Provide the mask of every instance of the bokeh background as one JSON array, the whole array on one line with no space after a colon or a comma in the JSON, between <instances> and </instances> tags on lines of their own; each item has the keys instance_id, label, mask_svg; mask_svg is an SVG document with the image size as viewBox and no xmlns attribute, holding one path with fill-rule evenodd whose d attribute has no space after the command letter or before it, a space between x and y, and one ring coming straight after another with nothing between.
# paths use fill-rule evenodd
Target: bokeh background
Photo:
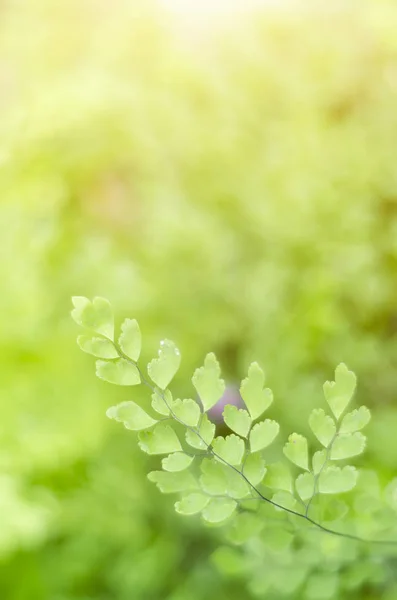
<instances>
[{"instance_id":1,"label":"bokeh background","mask_svg":"<svg viewBox=\"0 0 397 600\"><path fill-rule=\"evenodd\" d=\"M0 597L5 600L237 600L253 597L244 581L232 581L220 575L209 558L219 543L219 532L173 514L173 498L163 497L145 476L157 462L138 452L134 435L104 418L107 406L145 392L119 390L95 378L92 357L82 355L75 342L77 328L69 317L71 295L105 296L113 303L118 322L127 316L139 319L144 337L144 359L152 358L163 336L177 341L184 359L174 388L185 396L191 395L190 376L208 351L216 352L230 386L244 376L249 362L257 359L265 368L275 394L284 437L293 429L306 433L309 410L322 403L321 384L342 360L359 375L359 400L373 409L368 449L362 463L376 468L385 482L397 472L397 4L383 0L237 2L123 0L5 1L0 2L0 342L1 364L0 483Z\"/></svg>"}]
</instances>

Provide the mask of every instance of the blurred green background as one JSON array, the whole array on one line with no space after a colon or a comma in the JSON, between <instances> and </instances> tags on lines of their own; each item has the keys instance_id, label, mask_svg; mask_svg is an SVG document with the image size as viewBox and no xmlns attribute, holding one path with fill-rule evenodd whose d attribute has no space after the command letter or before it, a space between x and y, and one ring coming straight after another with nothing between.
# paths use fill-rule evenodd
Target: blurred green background
<instances>
[{"instance_id":1,"label":"blurred green background","mask_svg":"<svg viewBox=\"0 0 397 600\"><path fill-rule=\"evenodd\" d=\"M360 463L377 468L383 482L397 473L397 4L391 1L274 2L250 12L247 4L214 10L215 3L174 3L174 10L150 0L1 1L0 5L0 275L1 426L0 431L0 597L5 600L229 600L252 598L244 583L221 578L208 557L219 544L219 532L173 514L173 498L161 496L145 475L158 462L138 452L134 435L104 418L107 406L146 392L117 389L95 378L92 360L76 347L77 328L69 317L71 295L105 296L112 302L119 323L126 316L138 318L144 335L144 359L152 358L163 336L176 340L184 360L173 389L190 396L190 375L208 351L216 352L230 385L242 378L251 359L265 366L285 435L294 429L306 433L309 410L322 403L321 384L343 360L359 377L359 401L373 408L368 451Z\"/></svg>"}]
</instances>

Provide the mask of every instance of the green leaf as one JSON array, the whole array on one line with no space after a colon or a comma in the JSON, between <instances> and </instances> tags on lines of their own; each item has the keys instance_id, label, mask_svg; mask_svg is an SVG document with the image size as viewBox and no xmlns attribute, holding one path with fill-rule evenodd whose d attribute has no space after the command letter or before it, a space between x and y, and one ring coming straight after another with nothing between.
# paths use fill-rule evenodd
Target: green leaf
<instances>
[{"instance_id":1,"label":"green leaf","mask_svg":"<svg viewBox=\"0 0 397 600\"><path fill-rule=\"evenodd\" d=\"M206 458L202 460L200 468L201 468L202 474L200 478L200 483L204 491L211 495L226 495L228 490L228 484L226 472L224 466L216 460Z\"/></svg>"},{"instance_id":2,"label":"green leaf","mask_svg":"<svg viewBox=\"0 0 397 600\"><path fill-rule=\"evenodd\" d=\"M371 418L371 414L368 408L364 406L359 407L361 408L355 410L350 413L346 414L341 423L340 433L353 433L362 429L368 424Z\"/></svg>"},{"instance_id":3,"label":"green leaf","mask_svg":"<svg viewBox=\"0 0 397 600\"><path fill-rule=\"evenodd\" d=\"M199 405L194 400L190 399L185 399L183 400L177 399L173 401L171 407L174 414L183 424L194 427L196 426L200 418L201 413Z\"/></svg>"},{"instance_id":4,"label":"green leaf","mask_svg":"<svg viewBox=\"0 0 397 600\"><path fill-rule=\"evenodd\" d=\"M226 405L223 413L223 417L226 424L230 429L239 435L243 437L247 437L249 430L251 426L251 418L247 411L243 409L239 409L235 406L231 405Z\"/></svg>"},{"instance_id":5,"label":"green leaf","mask_svg":"<svg viewBox=\"0 0 397 600\"><path fill-rule=\"evenodd\" d=\"M187 491L197 489L197 484L193 476L189 471L175 472L153 471L148 474L148 479L152 482L157 484L157 486L162 493L174 493Z\"/></svg>"},{"instance_id":6,"label":"green leaf","mask_svg":"<svg viewBox=\"0 0 397 600\"><path fill-rule=\"evenodd\" d=\"M109 361L109 362L100 360L96 361L96 374L100 379L113 384L124 386L137 385L141 383L140 375L135 365L131 364L126 360L121 358L114 361Z\"/></svg>"},{"instance_id":7,"label":"green leaf","mask_svg":"<svg viewBox=\"0 0 397 600\"><path fill-rule=\"evenodd\" d=\"M282 508L295 511L297 506L297 501L291 493L284 491L277 491L273 496L271 501L278 505L275 510L282 510Z\"/></svg>"},{"instance_id":8,"label":"green leaf","mask_svg":"<svg viewBox=\"0 0 397 600\"><path fill-rule=\"evenodd\" d=\"M224 380L220 379L220 369L219 364L214 354L210 353L205 357L204 366L197 369L193 375L192 382L204 407L204 411L206 411L213 407L223 395L225 390L225 384Z\"/></svg>"},{"instance_id":9,"label":"green leaf","mask_svg":"<svg viewBox=\"0 0 397 600\"><path fill-rule=\"evenodd\" d=\"M136 320L126 318L121 327L121 334L118 341L120 347L123 353L136 362L139 358L141 350L141 342L142 342L140 329L138 324Z\"/></svg>"},{"instance_id":10,"label":"green leaf","mask_svg":"<svg viewBox=\"0 0 397 600\"><path fill-rule=\"evenodd\" d=\"M292 480L290 471L287 465L282 462L272 463L273 464L268 465L267 470L265 481L265 485L272 489L281 490L289 492L292 492Z\"/></svg>"},{"instance_id":11,"label":"green leaf","mask_svg":"<svg viewBox=\"0 0 397 600\"><path fill-rule=\"evenodd\" d=\"M333 438L336 433L336 426L334 420L329 416L325 414L324 410L320 409L314 409L309 417L309 423L310 427L314 434L323 446L328 447Z\"/></svg>"},{"instance_id":12,"label":"green leaf","mask_svg":"<svg viewBox=\"0 0 397 600\"><path fill-rule=\"evenodd\" d=\"M234 500L225 498L212 498L202 511L203 518L210 523L218 523L224 521L232 515L236 508L237 504Z\"/></svg>"},{"instance_id":13,"label":"green leaf","mask_svg":"<svg viewBox=\"0 0 397 600\"><path fill-rule=\"evenodd\" d=\"M230 531L228 533L228 538L232 543L240 545L245 543L253 537L256 537L264 526L264 522L256 514L249 512L243 512L238 514L237 514L233 520Z\"/></svg>"},{"instance_id":14,"label":"green leaf","mask_svg":"<svg viewBox=\"0 0 397 600\"><path fill-rule=\"evenodd\" d=\"M77 343L82 350L87 353L99 358L106 359L112 359L118 357L117 351L112 342L107 339L88 336L86 335L80 335L77 339Z\"/></svg>"},{"instance_id":15,"label":"green leaf","mask_svg":"<svg viewBox=\"0 0 397 600\"><path fill-rule=\"evenodd\" d=\"M193 515L198 513L202 511L208 503L210 499L209 497L198 492L196 493L192 493L184 497L178 502L175 503L175 509L179 514L186 515Z\"/></svg>"},{"instance_id":16,"label":"green leaf","mask_svg":"<svg viewBox=\"0 0 397 600\"><path fill-rule=\"evenodd\" d=\"M276 421L267 419L266 420L258 423L252 428L249 439L250 441L250 448L252 453L257 452L265 448L271 444L274 440L278 434L280 429L279 425Z\"/></svg>"},{"instance_id":17,"label":"green leaf","mask_svg":"<svg viewBox=\"0 0 397 600\"><path fill-rule=\"evenodd\" d=\"M303 473L298 476L295 483L297 492L303 501L304 501L312 497L314 493L314 476L310 473Z\"/></svg>"},{"instance_id":18,"label":"green leaf","mask_svg":"<svg viewBox=\"0 0 397 600\"><path fill-rule=\"evenodd\" d=\"M248 372L248 377L243 380L240 389L240 393L246 405L253 420L259 417L271 404L273 400L273 395L270 389L264 387L265 377L264 373L258 364L255 362L250 365Z\"/></svg>"},{"instance_id":19,"label":"green leaf","mask_svg":"<svg viewBox=\"0 0 397 600\"><path fill-rule=\"evenodd\" d=\"M356 387L356 375L351 371L349 371L345 364L341 363L335 370L335 381L331 382L327 381L323 387L325 397L333 413L337 419L339 419L352 398Z\"/></svg>"},{"instance_id":20,"label":"green leaf","mask_svg":"<svg viewBox=\"0 0 397 600\"><path fill-rule=\"evenodd\" d=\"M289 436L288 441L284 446L283 451L286 457L292 462L301 468L309 471L308 464L308 446L306 438L298 434L294 433Z\"/></svg>"},{"instance_id":21,"label":"green leaf","mask_svg":"<svg viewBox=\"0 0 397 600\"><path fill-rule=\"evenodd\" d=\"M109 418L117 421L123 423L126 429L135 430L141 430L146 429L156 424L158 422L151 418L142 408L132 401L127 401L111 407L107 410L106 415Z\"/></svg>"},{"instance_id":22,"label":"green leaf","mask_svg":"<svg viewBox=\"0 0 397 600\"><path fill-rule=\"evenodd\" d=\"M322 469L327 460L327 453L325 450L321 450L314 453L312 460L312 463L313 471L315 475L319 473Z\"/></svg>"},{"instance_id":23,"label":"green leaf","mask_svg":"<svg viewBox=\"0 0 397 600\"><path fill-rule=\"evenodd\" d=\"M145 452L149 454L167 454L180 451L182 450L178 437L172 428L168 425L160 423L155 426L153 430L140 432L139 436L139 447Z\"/></svg>"},{"instance_id":24,"label":"green leaf","mask_svg":"<svg viewBox=\"0 0 397 600\"><path fill-rule=\"evenodd\" d=\"M173 472L177 472L182 471L189 467L192 462L194 458L182 452L176 452L163 459L162 460L162 468L166 471Z\"/></svg>"},{"instance_id":25,"label":"green leaf","mask_svg":"<svg viewBox=\"0 0 397 600\"><path fill-rule=\"evenodd\" d=\"M225 473L227 481L227 492L230 497L237 499L241 499L249 495L250 488L247 483L243 478L240 473L235 471L229 467L224 466Z\"/></svg>"},{"instance_id":26,"label":"green leaf","mask_svg":"<svg viewBox=\"0 0 397 600\"><path fill-rule=\"evenodd\" d=\"M244 463L243 472L251 484L255 486L259 485L263 479L266 473L265 461L260 454L256 453L254 454L249 454Z\"/></svg>"},{"instance_id":27,"label":"green leaf","mask_svg":"<svg viewBox=\"0 0 397 600\"><path fill-rule=\"evenodd\" d=\"M319 477L319 491L324 494L336 494L350 491L356 485L358 474L356 469L351 466L346 466L342 469L334 466L329 466L322 471Z\"/></svg>"},{"instance_id":28,"label":"green leaf","mask_svg":"<svg viewBox=\"0 0 397 600\"><path fill-rule=\"evenodd\" d=\"M333 460L343 460L360 454L364 451L366 443L366 437L359 432L357 432L350 434L341 434L337 436L332 446L330 458Z\"/></svg>"},{"instance_id":29,"label":"green leaf","mask_svg":"<svg viewBox=\"0 0 397 600\"><path fill-rule=\"evenodd\" d=\"M70 314L75 321L79 325L101 334L110 339L113 340L114 334L114 320L112 310L109 302L105 298L95 297L92 302L88 298L76 296L71 299L74 306L74 308Z\"/></svg>"},{"instance_id":30,"label":"green leaf","mask_svg":"<svg viewBox=\"0 0 397 600\"><path fill-rule=\"evenodd\" d=\"M153 382L162 390L165 390L175 375L180 365L181 358L180 353L173 342L169 340L162 340L160 343L160 348L158 352L158 358L154 358L148 365L148 373Z\"/></svg>"},{"instance_id":31,"label":"green leaf","mask_svg":"<svg viewBox=\"0 0 397 600\"><path fill-rule=\"evenodd\" d=\"M212 445L215 453L229 464L237 466L241 464L245 449L245 444L241 438L233 434L231 434L225 438L221 437L215 438Z\"/></svg>"},{"instance_id":32,"label":"green leaf","mask_svg":"<svg viewBox=\"0 0 397 600\"><path fill-rule=\"evenodd\" d=\"M248 485L244 480L239 473L227 466L214 459L210 459L204 458L200 466L202 473L200 480L201 488L207 493L211 495L227 495L233 498L240 499L246 497L249 493L249 489Z\"/></svg>"},{"instance_id":33,"label":"green leaf","mask_svg":"<svg viewBox=\"0 0 397 600\"><path fill-rule=\"evenodd\" d=\"M197 449L207 449L208 445L209 447L215 435L215 425L208 418L205 413L202 417L198 430L199 430L200 437L194 432L190 430L186 430L186 440L189 445Z\"/></svg>"},{"instance_id":34,"label":"green leaf","mask_svg":"<svg viewBox=\"0 0 397 600\"><path fill-rule=\"evenodd\" d=\"M153 409L158 413L164 416L168 416L170 412L168 407L171 406L173 400L171 392L168 389L163 392L157 388L156 388L154 392L151 397L153 402L151 404Z\"/></svg>"}]
</instances>

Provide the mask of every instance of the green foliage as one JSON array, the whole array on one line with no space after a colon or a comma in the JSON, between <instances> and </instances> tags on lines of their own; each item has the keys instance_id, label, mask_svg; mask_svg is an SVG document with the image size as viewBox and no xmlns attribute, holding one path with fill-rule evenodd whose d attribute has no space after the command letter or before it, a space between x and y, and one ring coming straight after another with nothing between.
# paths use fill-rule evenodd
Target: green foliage
<instances>
[{"instance_id":1,"label":"green foliage","mask_svg":"<svg viewBox=\"0 0 397 600\"><path fill-rule=\"evenodd\" d=\"M211 443L214 437L215 433L215 424L211 422L206 414L204 414L201 419L198 426L196 431L193 429L188 429L186 432L186 440L188 444L194 448L199 449L205 450Z\"/></svg>"},{"instance_id":2,"label":"green foliage","mask_svg":"<svg viewBox=\"0 0 397 600\"><path fill-rule=\"evenodd\" d=\"M257 452L262 450L268 446L274 441L277 436L279 432L279 424L275 421L267 419L265 421L255 424L251 431L249 439L250 441L250 449L252 453Z\"/></svg>"},{"instance_id":3,"label":"green foliage","mask_svg":"<svg viewBox=\"0 0 397 600\"><path fill-rule=\"evenodd\" d=\"M178 438L171 426L163 424L158 424L151 430L144 431L139 434L139 447L145 452L149 454L166 454L180 451L182 448Z\"/></svg>"},{"instance_id":4,"label":"green foliage","mask_svg":"<svg viewBox=\"0 0 397 600\"><path fill-rule=\"evenodd\" d=\"M194 400L190 399L181 400L177 399L174 401L170 402L170 407L174 416L185 424L189 426L195 427L197 425L201 415L199 406Z\"/></svg>"},{"instance_id":5,"label":"green foliage","mask_svg":"<svg viewBox=\"0 0 397 600\"><path fill-rule=\"evenodd\" d=\"M213 407L222 396L225 390L225 382L220 377L220 369L219 364L214 354L210 353L205 358L204 365L196 370L192 379L193 384L199 396L204 408L204 412Z\"/></svg>"},{"instance_id":6,"label":"green foliage","mask_svg":"<svg viewBox=\"0 0 397 600\"><path fill-rule=\"evenodd\" d=\"M72 317L78 325L82 326L88 329L96 332L112 340L114 336L114 319L110 304L106 299L100 297L96 297L91 301L84 297L77 296L72 298L74 308L72 312Z\"/></svg>"},{"instance_id":7,"label":"green foliage","mask_svg":"<svg viewBox=\"0 0 397 600\"><path fill-rule=\"evenodd\" d=\"M142 408L132 401L128 401L109 408L106 413L107 417L123 423L127 429L136 430L141 430L146 429L157 423L157 421L150 417Z\"/></svg>"},{"instance_id":8,"label":"green foliage","mask_svg":"<svg viewBox=\"0 0 397 600\"><path fill-rule=\"evenodd\" d=\"M141 334L139 326L136 320L126 318L121 327L121 333L119 337L118 343L121 350L125 355L134 361L137 361L139 358L141 350Z\"/></svg>"},{"instance_id":9,"label":"green foliage","mask_svg":"<svg viewBox=\"0 0 397 600\"><path fill-rule=\"evenodd\" d=\"M224 438L220 437L215 438L212 443L212 448L215 454L227 463L237 466L241 465L245 450L245 445L243 440L239 437L233 434Z\"/></svg>"},{"instance_id":10,"label":"green foliage","mask_svg":"<svg viewBox=\"0 0 397 600\"><path fill-rule=\"evenodd\" d=\"M283 451L286 457L292 462L296 465L303 469L307 470L309 469L308 462L308 447L307 440L304 436L294 433L289 436L288 441L284 446Z\"/></svg>"},{"instance_id":11,"label":"green foliage","mask_svg":"<svg viewBox=\"0 0 397 600\"><path fill-rule=\"evenodd\" d=\"M369 423L371 416L369 409L362 405L359 409L356 409L350 413L347 414L343 417L340 428L340 434L353 433L359 431Z\"/></svg>"},{"instance_id":12,"label":"green foliage","mask_svg":"<svg viewBox=\"0 0 397 600\"><path fill-rule=\"evenodd\" d=\"M162 390L166 389L176 373L180 365L180 353L173 342L169 340L164 340L160 342L160 348L158 352L158 358L153 359L148 365L148 373L153 382Z\"/></svg>"},{"instance_id":13,"label":"green foliage","mask_svg":"<svg viewBox=\"0 0 397 600\"><path fill-rule=\"evenodd\" d=\"M233 431L242 437L246 438L250 429L252 421L250 416L246 410L240 409L233 405L227 405L224 410L223 415L224 420L227 426Z\"/></svg>"},{"instance_id":14,"label":"green foliage","mask_svg":"<svg viewBox=\"0 0 397 600\"><path fill-rule=\"evenodd\" d=\"M328 466L320 472L319 479L319 489L320 493L329 494L335 494L347 492L353 489L357 482L357 472L355 468L351 466L346 466L342 468L334 466Z\"/></svg>"},{"instance_id":15,"label":"green foliage","mask_svg":"<svg viewBox=\"0 0 397 600\"><path fill-rule=\"evenodd\" d=\"M322 445L326 447L330 444L333 438L336 433L336 426L334 420L330 416L326 415L323 409L314 409L311 414L309 418L309 424L313 432Z\"/></svg>"},{"instance_id":16,"label":"green foliage","mask_svg":"<svg viewBox=\"0 0 397 600\"><path fill-rule=\"evenodd\" d=\"M328 380L324 385L324 394L329 405L337 420L342 414L351 400L356 387L356 377L354 373L348 370L346 366L342 363L335 369L335 381L329 382Z\"/></svg>"},{"instance_id":17,"label":"green foliage","mask_svg":"<svg viewBox=\"0 0 397 600\"><path fill-rule=\"evenodd\" d=\"M271 404L273 400L273 396L271 390L267 388L264 388L265 376L263 371L257 363L252 363L249 368L248 373L248 377L242 381L240 392L243 399L250 413L252 419L254 420L263 414L263 413Z\"/></svg>"},{"instance_id":18,"label":"green foliage","mask_svg":"<svg viewBox=\"0 0 397 600\"><path fill-rule=\"evenodd\" d=\"M77 337L77 342L80 348L85 352L99 358L105 359L109 359L118 358L118 354L111 341L104 338L93 337L85 335L81 335Z\"/></svg>"},{"instance_id":19,"label":"green foliage","mask_svg":"<svg viewBox=\"0 0 397 600\"><path fill-rule=\"evenodd\" d=\"M194 399L173 400L168 386L180 364L180 355L173 342L167 341L160 347L159 358L148 364L148 372L157 389L143 375L140 380L152 393L152 408L166 419L167 423L159 423L134 402L124 402L107 410L107 416L121 422L129 429L139 430L139 447L148 454L169 454L162 461L162 470L149 473L148 477L164 493L181 493L181 499L175 503L175 511L183 515L201 515L204 523L225 526L227 539L232 543L249 548L252 541L259 547L264 546L286 560L291 552L297 561L294 574L287 582L273 577L279 567L274 567L272 579L266 582L284 593L290 593L299 588L306 599L332 598L338 589L338 574L319 570L316 561L299 565L300 552L312 552L313 539L308 524L325 536L324 545L334 538L338 544L344 540L365 546L368 536L360 535L359 521L350 516L349 505L337 498L329 500L330 495L346 494L357 488L357 496L352 503L360 512L379 511L379 501L369 500L357 484L359 473L352 465L334 466L333 461L345 460L364 452L366 437L359 431L369 422L370 414L366 407L358 408L340 420L356 388L356 377L343 363L335 370L335 381L324 385L325 397L335 417L327 415L323 409L314 409L308 419L310 428L323 447L310 457L307 438L297 433L291 434L283 448L284 456L303 472L293 482L287 464L275 460L267 466L263 454L280 433L279 423L270 419L252 424L270 405L273 399L272 391L264 389L264 374L256 362L251 365L248 376L241 384L241 394L249 412L228 404L224 409L225 424L235 433L214 437L215 427L206 412L216 404L225 388L218 361L213 353L207 355L204 365L195 371L192 381L203 405L203 414ZM120 358L102 364L116 367L121 363L131 366L140 374L142 370L130 355L140 356L140 342L132 345L127 359L126 344L132 343L139 330L136 321L126 320L119 343L112 343ZM395 481L386 488L386 505L397 511ZM187 446L198 451L192 453L180 439L181 427L184 431ZM236 555L235 564L245 572L245 568ZM292 551L294 539L301 540L296 549ZM88 300L84 303L80 300L82 306L94 306ZM125 377L119 377L119 385L125 385ZM263 581L256 589L263 593ZM112 375L109 379L115 382L118 378ZM364 474L361 487L366 485ZM379 516L380 533L383 526ZM119 348L122 340L125 349ZM223 564L216 556L221 569ZM366 487L367 497L371 488Z\"/></svg>"},{"instance_id":20,"label":"green foliage","mask_svg":"<svg viewBox=\"0 0 397 600\"><path fill-rule=\"evenodd\" d=\"M96 363L96 375L101 379L109 383L126 386L138 385L141 382L139 373L136 367L123 358L118 358L117 360L110 362L99 360Z\"/></svg>"},{"instance_id":21,"label":"green foliage","mask_svg":"<svg viewBox=\"0 0 397 600\"><path fill-rule=\"evenodd\" d=\"M177 452L170 455L162 460L162 468L167 471L174 472L178 472L184 470L189 467L192 462L194 457L188 455L182 452Z\"/></svg>"}]
</instances>

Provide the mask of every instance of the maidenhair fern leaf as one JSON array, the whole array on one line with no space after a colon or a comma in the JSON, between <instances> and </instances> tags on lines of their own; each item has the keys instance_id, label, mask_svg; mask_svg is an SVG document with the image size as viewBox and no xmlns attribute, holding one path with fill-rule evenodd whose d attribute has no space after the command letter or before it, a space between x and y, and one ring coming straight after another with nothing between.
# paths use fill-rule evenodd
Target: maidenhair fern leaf
<instances>
[{"instance_id":1,"label":"maidenhair fern leaf","mask_svg":"<svg viewBox=\"0 0 397 600\"><path fill-rule=\"evenodd\" d=\"M308 446L306 438L298 434L294 433L289 436L288 441L284 446L283 451L286 457L292 462L301 468L309 471L308 464Z\"/></svg>"},{"instance_id":2,"label":"maidenhair fern leaf","mask_svg":"<svg viewBox=\"0 0 397 600\"><path fill-rule=\"evenodd\" d=\"M243 470L244 475L253 486L259 485L263 479L266 473L266 468L264 460L258 452L254 454L249 454L246 459L244 463Z\"/></svg>"},{"instance_id":3,"label":"maidenhair fern leaf","mask_svg":"<svg viewBox=\"0 0 397 600\"><path fill-rule=\"evenodd\" d=\"M151 397L152 401L151 405L154 410L161 415L165 416L169 416L170 412L170 407L173 401L171 392L168 389L163 392L157 388L156 388Z\"/></svg>"},{"instance_id":4,"label":"maidenhair fern leaf","mask_svg":"<svg viewBox=\"0 0 397 600\"><path fill-rule=\"evenodd\" d=\"M168 425L159 423L150 431L143 431L139 433L139 447L145 452L149 454L167 454L177 452L182 450L179 440L174 430Z\"/></svg>"},{"instance_id":5,"label":"maidenhair fern leaf","mask_svg":"<svg viewBox=\"0 0 397 600\"><path fill-rule=\"evenodd\" d=\"M333 419L329 416L325 414L324 410L320 409L314 409L309 417L309 423L310 427L314 434L323 446L328 447L336 433L336 425Z\"/></svg>"},{"instance_id":6,"label":"maidenhair fern leaf","mask_svg":"<svg viewBox=\"0 0 397 600\"><path fill-rule=\"evenodd\" d=\"M364 451L366 443L366 437L359 432L356 432L351 434L341 434L337 436L332 446L331 452L330 456L331 460L343 460L360 454Z\"/></svg>"},{"instance_id":7,"label":"maidenhair fern leaf","mask_svg":"<svg viewBox=\"0 0 397 600\"><path fill-rule=\"evenodd\" d=\"M315 475L319 473L321 471L327 460L327 452L324 450L320 451L318 451L314 453L312 460L312 468Z\"/></svg>"},{"instance_id":8,"label":"maidenhair fern leaf","mask_svg":"<svg viewBox=\"0 0 397 600\"><path fill-rule=\"evenodd\" d=\"M197 425L201 414L199 405L194 400L190 399L185 399L183 400L177 399L171 403L171 409L174 416L179 420L186 425L193 427Z\"/></svg>"},{"instance_id":9,"label":"maidenhair fern leaf","mask_svg":"<svg viewBox=\"0 0 397 600\"><path fill-rule=\"evenodd\" d=\"M108 418L113 419L124 424L125 428L138 431L139 430L147 429L156 424L158 422L151 418L142 408L132 401L127 401L111 407L107 410L106 415Z\"/></svg>"},{"instance_id":10,"label":"maidenhair fern leaf","mask_svg":"<svg viewBox=\"0 0 397 600\"><path fill-rule=\"evenodd\" d=\"M154 471L148 474L148 478L151 482L156 483L159 489L163 493L174 493L188 491L197 489L197 483L192 474L188 471L176 472Z\"/></svg>"},{"instance_id":11,"label":"maidenhair fern leaf","mask_svg":"<svg viewBox=\"0 0 397 600\"><path fill-rule=\"evenodd\" d=\"M314 485L315 481L312 473L303 473L298 476L295 483L296 489L299 495L303 501L307 500L313 496L314 490Z\"/></svg>"},{"instance_id":12,"label":"maidenhair fern leaf","mask_svg":"<svg viewBox=\"0 0 397 600\"><path fill-rule=\"evenodd\" d=\"M199 513L203 510L210 500L209 496L198 492L195 492L183 497L180 501L175 503L175 509L179 514L186 515L193 515Z\"/></svg>"},{"instance_id":13,"label":"maidenhair fern leaf","mask_svg":"<svg viewBox=\"0 0 397 600\"><path fill-rule=\"evenodd\" d=\"M205 492L211 495L226 495L228 490L228 483L226 473L223 465L219 462L213 459L208 459L203 459L200 467L202 473L200 479L200 484Z\"/></svg>"},{"instance_id":14,"label":"maidenhair fern leaf","mask_svg":"<svg viewBox=\"0 0 397 600\"><path fill-rule=\"evenodd\" d=\"M190 429L186 430L186 440L188 444L194 448L203 450L207 448L211 443L214 437L215 433L215 425L209 420L207 415L205 413L201 419L198 429L198 434Z\"/></svg>"},{"instance_id":15,"label":"maidenhair fern leaf","mask_svg":"<svg viewBox=\"0 0 397 600\"><path fill-rule=\"evenodd\" d=\"M248 484L241 476L240 472L233 469L228 466L223 465L227 481L227 494L231 497L237 499L242 499L249 495L250 491L250 488Z\"/></svg>"},{"instance_id":16,"label":"maidenhair fern leaf","mask_svg":"<svg viewBox=\"0 0 397 600\"><path fill-rule=\"evenodd\" d=\"M126 318L121 327L121 334L118 341L120 347L123 353L135 362L138 361L140 355L142 342L140 329L138 324L136 320Z\"/></svg>"},{"instance_id":17,"label":"maidenhair fern leaf","mask_svg":"<svg viewBox=\"0 0 397 600\"><path fill-rule=\"evenodd\" d=\"M350 413L346 414L342 420L340 428L340 433L353 433L359 431L365 427L369 422L371 418L371 414L368 408L362 405L359 409L354 410Z\"/></svg>"},{"instance_id":18,"label":"maidenhair fern leaf","mask_svg":"<svg viewBox=\"0 0 397 600\"><path fill-rule=\"evenodd\" d=\"M205 520L210 523L219 523L229 518L233 513L237 507L237 504L234 500L226 498L212 498L204 508L202 512L202 515Z\"/></svg>"},{"instance_id":19,"label":"maidenhair fern leaf","mask_svg":"<svg viewBox=\"0 0 397 600\"><path fill-rule=\"evenodd\" d=\"M240 389L240 393L247 407L252 419L254 420L263 414L264 411L269 407L273 400L273 395L270 389L264 388L265 376L263 371L258 364L255 362L250 365L248 372L248 377L243 380Z\"/></svg>"},{"instance_id":20,"label":"maidenhair fern leaf","mask_svg":"<svg viewBox=\"0 0 397 600\"><path fill-rule=\"evenodd\" d=\"M84 335L80 335L77 339L77 342L81 350L98 358L107 359L113 359L118 357L118 353L116 349L111 341L105 338L101 338Z\"/></svg>"},{"instance_id":21,"label":"maidenhair fern leaf","mask_svg":"<svg viewBox=\"0 0 397 600\"><path fill-rule=\"evenodd\" d=\"M324 494L335 494L347 492L354 488L357 482L358 472L353 466L346 466L342 469L334 466L327 466L321 473L319 477L319 491Z\"/></svg>"},{"instance_id":22,"label":"maidenhair fern leaf","mask_svg":"<svg viewBox=\"0 0 397 600\"><path fill-rule=\"evenodd\" d=\"M240 409L233 405L227 405L224 410L223 415L224 420L227 426L233 431L239 435L246 438L250 429L252 420L248 412L244 409Z\"/></svg>"},{"instance_id":23,"label":"maidenhair fern leaf","mask_svg":"<svg viewBox=\"0 0 397 600\"><path fill-rule=\"evenodd\" d=\"M176 452L171 454L167 457L162 459L162 467L165 471L176 472L182 471L190 466L194 458L193 456L190 456L182 452Z\"/></svg>"},{"instance_id":24,"label":"maidenhair fern leaf","mask_svg":"<svg viewBox=\"0 0 397 600\"><path fill-rule=\"evenodd\" d=\"M98 360L96 363L96 375L101 379L109 383L110 383L122 386L131 386L140 384L141 380L139 372L135 365L122 358L112 361L108 361Z\"/></svg>"},{"instance_id":25,"label":"maidenhair fern leaf","mask_svg":"<svg viewBox=\"0 0 397 600\"><path fill-rule=\"evenodd\" d=\"M345 364L341 363L335 370L335 381L331 382L327 381L323 387L325 397L333 413L338 420L353 397L356 385L356 375L351 371L349 371Z\"/></svg>"},{"instance_id":26,"label":"maidenhair fern leaf","mask_svg":"<svg viewBox=\"0 0 397 600\"><path fill-rule=\"evenodd\" d=\"M225 382L220 377L221 372L219 364L214 354L210 353L205 358L204 365L196 370L193 376L192 381L204 408L204 412L213 407L223 395L225 390Z\"/></svg>"},{"instance_id":27,"label":"maidenhair fern leaf","mask_svg":"<svg viewBox=\"0 0 397 600\"><path fill-rule=\"evenodd\" d=\"M180 353L173 341L167 340L160 341L160 348L158 352L158 358L154 358L148 365L148 373L153 382L162 390L165 390L175 375L179 368L181 359Z\"/></svg>"},{"instance_id":28,"label":"maidenhair fern leaf","mask_svg":"<svg viewBox=\"0 0 397 600\"><path fill-rule=\"evenodd\" d=\"M86 297L75 296L71 299L74 306L71 314L76 323L86 328L96 332L112 340L114 336L114 319L112 310L109 302L105 298L95 297L92 302Z\"/></svg>"},{"instance_id":29,"label":"maidenhair fern leaf","mask_svg":"<svg viewBox=\"0 0 397 600\"><path fill-rule=\"evenodd\" d=\"M273 420L266 419L266 420L256 424L252 429L249 437L250 443L250 448L252 453L257 452L265 448L271 444L277 436L280 428L278 423Z\"/></svg>"},{"instance_id":30,"label":"maidenhair fern leaf","mask_svg":"<svg viewBox=\"0 0 397 600\"><path fill-rule=\"evenodd\" d=\"M245 445L242 439L236 435L232 434L225 438L221 437L218 437L213 440L212 446L215 454L229 464L237 466L241 464L245 449Z\"/></svg>"}]
</instances>

